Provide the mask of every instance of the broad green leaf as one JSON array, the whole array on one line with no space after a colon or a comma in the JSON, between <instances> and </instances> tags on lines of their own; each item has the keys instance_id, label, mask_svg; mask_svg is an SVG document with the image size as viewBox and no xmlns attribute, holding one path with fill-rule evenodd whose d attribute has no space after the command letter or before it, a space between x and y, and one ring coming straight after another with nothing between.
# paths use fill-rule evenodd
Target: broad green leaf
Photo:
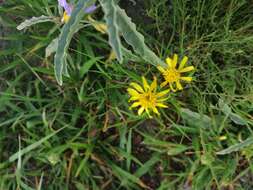
<instances>
[{"instance_id":1,"label":"broad green leaf","mask_svg":"<svg viewBox=\"0 0 253 190\"><path fill-rule=\"evenodd\" d=\"M79 24L81 20L85 14L84 9L90 4L91 0L79 0L73 11L69 20L64 26L60 35L59 38L57 50L55 56L54 62L55 74L57 82L61 85L62 85L62 77L63 73L66 73L67 68L66 64L67 52L70 42L75 32L79 29L80 29Z\"/></svg>"},{"instance_id":2,"label":"broad green leaf","mask_svg":"<svg viewBox=\"0 0 253 190\"><path fill-rule=\"evenodd\" d=\"M196 127L206 128L210 128L211 126L211 118L206 115L197 113L198 112L194 112L189 109L187 109L181 108L181 115L184 120L188 125Z\"/></svg>"},{"instance_id":3,"label":"broad green leaf","mask_svg":"<svg viewBox=\"0 0 253 190\"><path fill-rule=\"evenodd\" d=\"M134 51L138 54L146 61L155 66L161 65L162 66L166 66L164 62L158 57L156 56L154 52L150 50L150 48L146 45L144 41L144 37L141 33L137 31L136 26L127 15L125 11L118 6L117 7L117 23L119 27L119 29L127 43L132 46Z\"/></svg>"},{"instance_id":4,"label":"broad green leaf","mask_svg":"<svg viewBox=\"0 0 253 190\"><path fill-rule=\"evenodd\" d=\"M221 155L230 154L230 153L238 151L243 149L244 148L249 146L253 144L253 138L251 137L249 138L244 141L240 143L238 143L227 148L223 150L216 153L217 155Z\"/></svg>"},{"instance_id":5,"label":"broad green leaf","mask_svg":"<svg viewBox=\"0 0 253 190\"><path fill-rule=\"evenodd\" d=\"M117 17L117 6L114 1L115 0L100 0L101 5L103 8L105 14L105 18L108 30L109 39L109 43L115 52L118 60L121 62L122 62L121 42L120 40L119 33L119 28L116 21Z\"/></svg>"},{"instance_id":6,"label":"broad green leaf","mask_svg":"<svg viewBox=\"0 0 253 190\"><path fill-rule=\"evenodd\" d=\"M43 16L37 17L33 17L27 20L26 20L19 25L17 27L18 30L22 30L26 28L39 23L48 22L54 22L53 17L47 16L41 15Z\"/></svg>"},{"instance_id":7,"label":"broad green leaf","mask_svg":"<svg viewBox=\"0 0 253 190\"><path fill-rule=\"evenodd\" d=\"M126 61L126 62L130 60L136 62L140 62L144 60L139 57L133 54L132 51L129 50L123 46L121 46L121 49L124 57L124 61Z\"/></svg>"}]
</instances>

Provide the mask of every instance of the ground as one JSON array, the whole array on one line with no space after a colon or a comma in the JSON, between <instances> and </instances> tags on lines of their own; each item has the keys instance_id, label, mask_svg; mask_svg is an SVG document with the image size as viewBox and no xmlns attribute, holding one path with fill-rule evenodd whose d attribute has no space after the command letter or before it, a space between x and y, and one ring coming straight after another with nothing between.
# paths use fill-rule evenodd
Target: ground
<instances>
[{"instance_id":1,"label":"ground","mask_svg":"<svg viewBox=\"0 0 253 190\"><path fill-rule=\"evenodd\" d=\"M92 27L85 28L75 34L69 49L69 77L64 77L64 84L60 87L54 78L53 57L45 58L45 49L60 32L61 23L41 23L22 31L15 29L21 22L33 16L50 15L60 20L56 1L36 0L13 0L0 2L0 153L0 190L13 189L45 189L49 190L114 189L146 189L163 190L172 189L199 190L203 189L238 190L253 190L253 164L252 160L253 152L252 140L253 112L253 2L244 0L135 0L137 1L121 0L119 4L135 22L138 30L145 36L146 44L163 60L177 52L181 59L185 55L189 57L189 64L195 66L194 79L190 84L186 84L183 91L172 93L168 101L169 108L161 110L161 115L150 118L146 115L138 116L135 109L129 111L127 88L132 81L140 82L142 74L151 79L154 75L162 80L155 67L145 62L125 62L121 64L116 61L106 61L110 52L110 47L107 42L107 36L98 32ZM103 22L103 12L100 8L93 16Z\"/></svg>"}]
</instances>

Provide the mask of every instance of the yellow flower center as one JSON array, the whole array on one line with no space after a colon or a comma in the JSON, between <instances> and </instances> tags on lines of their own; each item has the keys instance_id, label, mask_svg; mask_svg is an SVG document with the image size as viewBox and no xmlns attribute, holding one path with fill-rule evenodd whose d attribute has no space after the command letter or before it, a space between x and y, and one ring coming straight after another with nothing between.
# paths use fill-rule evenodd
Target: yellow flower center
<instances>
[{"instance_id":1,"label":"yellow flower center","mask_svg":"<svg viewBox=\"0 0 253 190\"><path fill-rule=\"evenodd\" d=\"M154 93L150 92L146 92L140 99L140 102L143 107L147 108L151 108L155 106L156 104L156 97Z\"/></svg>"},{"instance_id":2,"label":"yellow flower center","mask_svg":"<svg viewBox=\"0 0 253 190\"><path fill-rule=\"evenodd\" d=\"M166 81L169 82L175 82L179 80L181 75L180 74L175 68L169 68L171 69L167 69L164 74L163 74Z\"/></svg>"}]
</instances>

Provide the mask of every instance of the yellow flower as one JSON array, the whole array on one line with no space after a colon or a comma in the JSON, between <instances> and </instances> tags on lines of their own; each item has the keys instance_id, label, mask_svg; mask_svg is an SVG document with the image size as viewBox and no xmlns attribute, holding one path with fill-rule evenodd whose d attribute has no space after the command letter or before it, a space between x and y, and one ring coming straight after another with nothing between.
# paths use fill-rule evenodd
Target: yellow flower
<instances>
[{"instance_id":1,"label":"yellow flower","mask_svg":"<svg viewBox=\"0 0 253 190\"><path fill-rule=\"evenodd\" d=\"M62 20L63 23L67 23L69 21L70 17L67 13L66 10L63 15Z\"/></svg>"},{"instance_id":2,"label":"yellow flower","mask_svg":"<svg viewBox=\"0 0 253 190\"><path fill-rule=\"evenodd\" d=\"M186 62L187 64L188 58L189 57L184 56L184 57L177 68L178 56L177 54L174 54L173 59L172 59L168 57L166 60L166 62L168 66L165 68L158 66L158 69L162 74L165 80L161 85L161 87L163 87L169 84L171 90L173 91L182 90L183 88L180 82L181 81L191 82L192 81L192 77L181 76L183 75L181 74L194 70L194 68L193 66L189 66L185 67Z\"/></svg>"},{"instance_id":3,"label":"yellow flower","mask_svg":"<svg viewBox=\"0 0 253 190\"><path fill-rule=\"evenodd\" d=\"M165 96L169 93L170 89L161 92L157 92L157 80L155 76L153 81L150 86L145 78L146 77L142 77L143 88L142 86L138 84L133 82L129 84L131 87L127 89L128 92L131 97L128 101L134 101L130 108L134 108L139 107L138 111L138 115L141 115L144 111L147 112L148 116L151 117L150 114L150 110L159 115L159 113L157 107L166 108L168 107L163 103L163 102L167 100Z\"/></svg>"}]
</instances>

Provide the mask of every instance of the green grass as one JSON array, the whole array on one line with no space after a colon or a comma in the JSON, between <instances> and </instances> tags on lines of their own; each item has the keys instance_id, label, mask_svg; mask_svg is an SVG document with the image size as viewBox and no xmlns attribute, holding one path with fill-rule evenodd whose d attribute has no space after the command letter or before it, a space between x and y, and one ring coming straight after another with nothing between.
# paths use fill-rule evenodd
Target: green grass
<instances>
[{"instance_id":1,"label":"green grass","mask_svg":"<svg viewBox=\"0 0 253 190\"><path fill-rule=\"evenodd\" d=\"M48 15L58 16L56 1L12 0L1 4L0 9L0 178L0 190L31 189L61 190L66 189L98 189L156 189L160 190L187 189L199 190L204 189L235 189L248 190L252 189L253 165L252 159L253 153L253 73L253 3L245 0L171 0L161 0L137 1L136 15L126 8L129 14L137 23L138 29L145 35L147 44L163 59L175 53L188 56L191 64L195 66L194 82L187 86L185 90L171 95L168 109L162 111L161 116L150 119L145 116L138 117L134 111L130 111L126 89L130 81L140 80L141 74L150 77L157 74L157 69L146 63L136 63L132 62L120 64L116 61L110 62L105 61L110 51L106 36L98 33L91 27L84 28L74 37L68 57L70 77L65 79L62 87L58 86L54 77L53 57L45 59L45 48L60 33L60 25L51 23L38 24L24 31L17 31L16 26L26 19L33 16ZM144 13L143 19L139 19L138 11ZM98 19L101 14L100 9L97 13ZM219 152L229 147L227 151Z\"/></svg>"}]
</instances>

